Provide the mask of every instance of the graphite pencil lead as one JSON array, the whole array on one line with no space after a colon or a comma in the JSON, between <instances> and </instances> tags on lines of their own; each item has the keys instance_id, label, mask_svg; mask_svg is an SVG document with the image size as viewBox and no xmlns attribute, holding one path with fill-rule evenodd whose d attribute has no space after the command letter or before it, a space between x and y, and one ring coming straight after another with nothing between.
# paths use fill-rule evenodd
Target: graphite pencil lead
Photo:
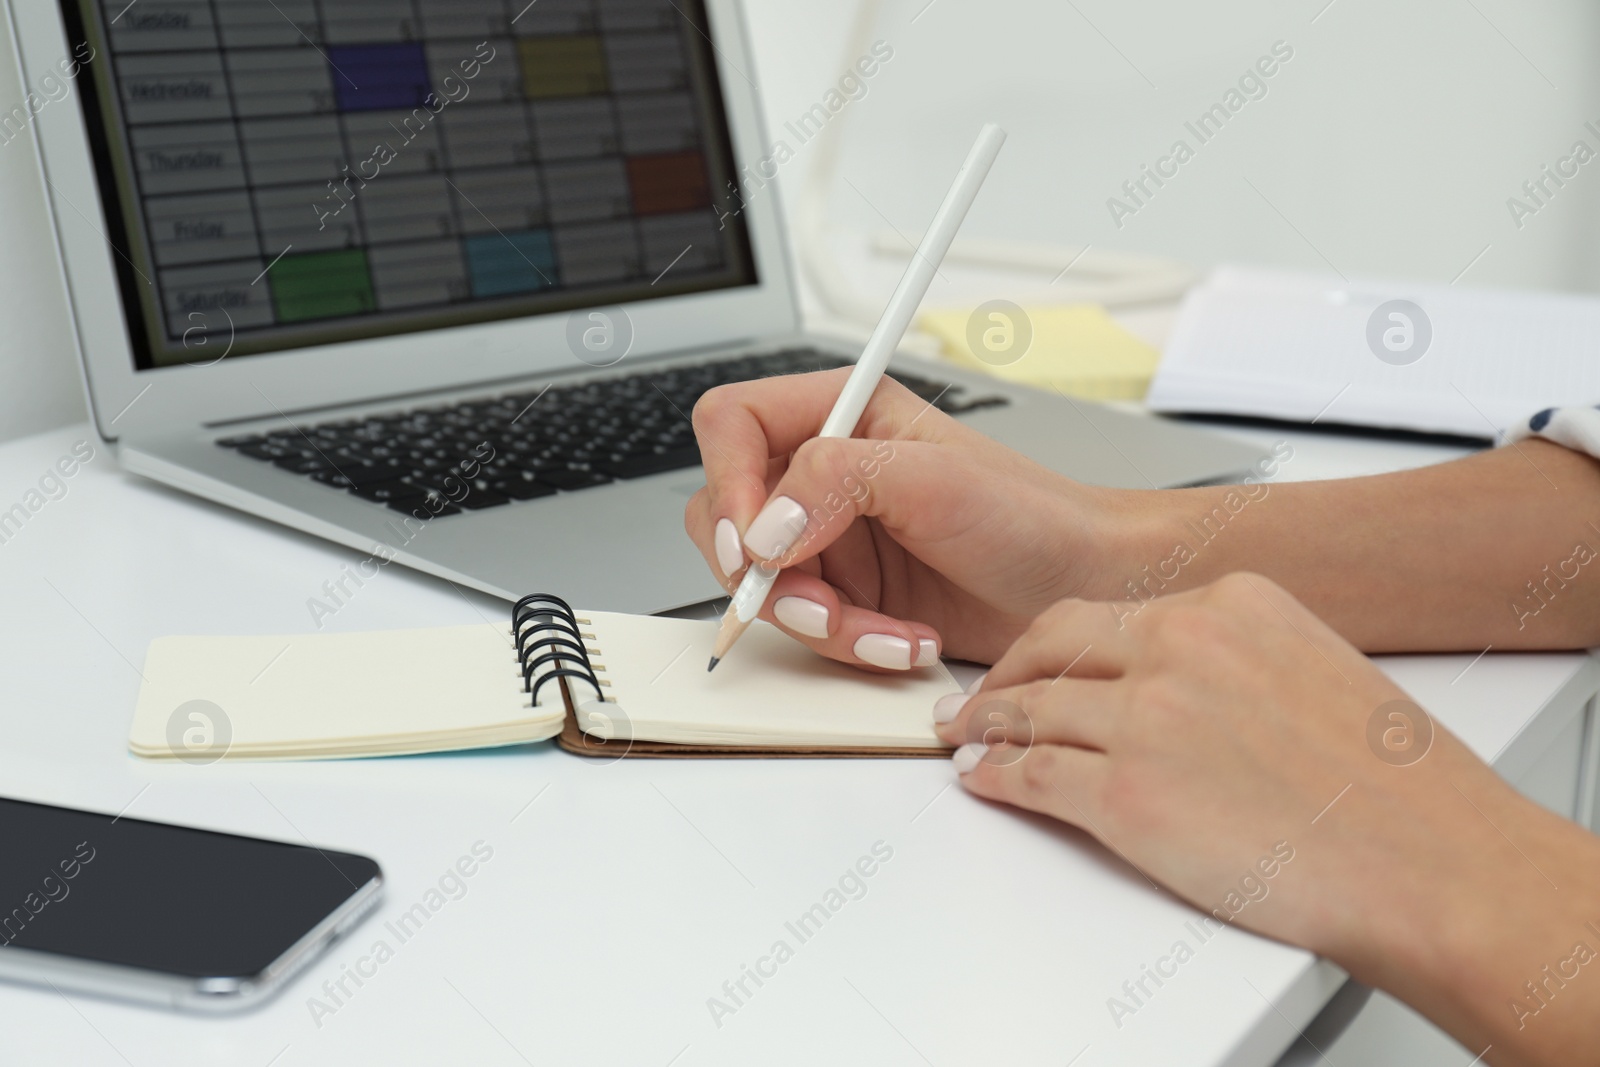
<instances>
[{"instance_id":1,"label":"graphite pencil lead","mask_svg":"<svg viewBox=\"0 0 1600 1067\"><path fill-rule=\"evenodd\" d=\"M718 657L713 656L710 660L707 669L709 674L717 666L720 661Z\"/></svg>"}]
</instances>

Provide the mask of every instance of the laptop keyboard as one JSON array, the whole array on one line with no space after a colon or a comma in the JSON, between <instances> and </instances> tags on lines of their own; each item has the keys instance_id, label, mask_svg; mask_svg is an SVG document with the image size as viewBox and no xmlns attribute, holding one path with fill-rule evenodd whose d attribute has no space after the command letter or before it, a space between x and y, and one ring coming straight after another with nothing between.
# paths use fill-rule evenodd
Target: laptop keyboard
<instances>
[{"instance_id":1,"label":"laptop keyboard","mask_svg":"<svg viewBox=\"0 0 1600 1067\"><path fill-rule=\"evenodd\" d=\"M704 393L721 384L847 366L839 357L806 348L789 349L502 395L218 440L219 446L400 511L445 516L701 465L689 414ZM893 371L891 376L944 412L955 414L1008 403L1003 396L967 396L963 388Z\"/></svg>"}]
</instances>

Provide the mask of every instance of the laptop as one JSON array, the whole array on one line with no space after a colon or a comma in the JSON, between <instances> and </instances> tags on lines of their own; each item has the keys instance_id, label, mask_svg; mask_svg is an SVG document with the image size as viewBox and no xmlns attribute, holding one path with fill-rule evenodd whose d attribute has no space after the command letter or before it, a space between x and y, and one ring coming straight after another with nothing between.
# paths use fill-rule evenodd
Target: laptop
<instances>
[{"instance_id":1,"label":"laptop","mask_svg":"<svg viewBox=\"0 0 1600 1067\"><path fill-rule=\"evenodd\" d=\"M0 115L0 139L36 137L94 425L127 470L358 550L374 568L394 561L503 598L548 589L597 609L653 613L704 601L723 592L683 532L683 506L704 480L689 415L702 393L723 383L849 364L857 348L803 332L772 178L777 143L762 127L749 47L736 0L9 0L27 94L24 106ZM1021 388L931 362L897 357L891 373L930 403L1056 470L1090 483L1145 487L1227 480L1250 466L1251 450L1201 431Z\"/></svg>"}]
</instances>

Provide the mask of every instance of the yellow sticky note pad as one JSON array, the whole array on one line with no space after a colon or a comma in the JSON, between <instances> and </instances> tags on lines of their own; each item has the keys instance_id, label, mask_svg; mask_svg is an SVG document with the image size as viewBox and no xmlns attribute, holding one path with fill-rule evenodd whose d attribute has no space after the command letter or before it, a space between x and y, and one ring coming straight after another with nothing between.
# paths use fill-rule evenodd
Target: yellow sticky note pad
<instances>
[{"instance_id":1,"label":"yellow sticky note pad","mask_svg":"<svg viewBox=\"0 0 1600 1067\"><path fill-rule=\"evenodd\" d=\"M1141 399L1146 393L1160 357L1158 351L1120 327L1100 305L1045 306L1022 309L999 304L972 309L937 309L924 313L918 320L919 328L939 338L945 357L960 365L1010 381L1090 399Z\"/></svg>"}]
</instances>

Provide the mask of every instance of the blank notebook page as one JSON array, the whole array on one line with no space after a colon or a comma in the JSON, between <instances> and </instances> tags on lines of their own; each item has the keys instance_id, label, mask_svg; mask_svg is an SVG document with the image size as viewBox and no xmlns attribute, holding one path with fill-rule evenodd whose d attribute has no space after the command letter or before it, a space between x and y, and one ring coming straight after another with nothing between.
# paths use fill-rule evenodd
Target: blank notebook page
<instances>
[{"instance_id":1,"label":"blank notebook page","mask_svg":"<svg viewBox=\"0 0 1600 1067\"><path fill-rule=\"evenodd\" d=\"M464 626L346 634L227 637L164 637L151 642L129 744L135 754L159 758L177 755L168 736L175 710L190 700L208 700L221 708L231 734L231 755L338 754L341 749L420 751L539 740L559 732L562 718L560 707L530 707L507 627L485 623Z\"/></svg>"},{"instance_id":2,"label":"blank notebook page","mask_svg":"<svg viewBox=\"0 0 1600 1067\"><path fill-rule=\"evenodd\" d=\"M579 611L583 631L593 634L594 663L605 668L607 706L580 699L579 726L592 735L691 744L740 744L946 747L933 732L932 709L937 698L960 690L943 666L890 674L874 674L824 658L765 622L756 621L713 673L706 669L718 628L717 622ZM591 689L581 682L573 686L574 698L586 698Z\"/></svg>"}]
</instances>

